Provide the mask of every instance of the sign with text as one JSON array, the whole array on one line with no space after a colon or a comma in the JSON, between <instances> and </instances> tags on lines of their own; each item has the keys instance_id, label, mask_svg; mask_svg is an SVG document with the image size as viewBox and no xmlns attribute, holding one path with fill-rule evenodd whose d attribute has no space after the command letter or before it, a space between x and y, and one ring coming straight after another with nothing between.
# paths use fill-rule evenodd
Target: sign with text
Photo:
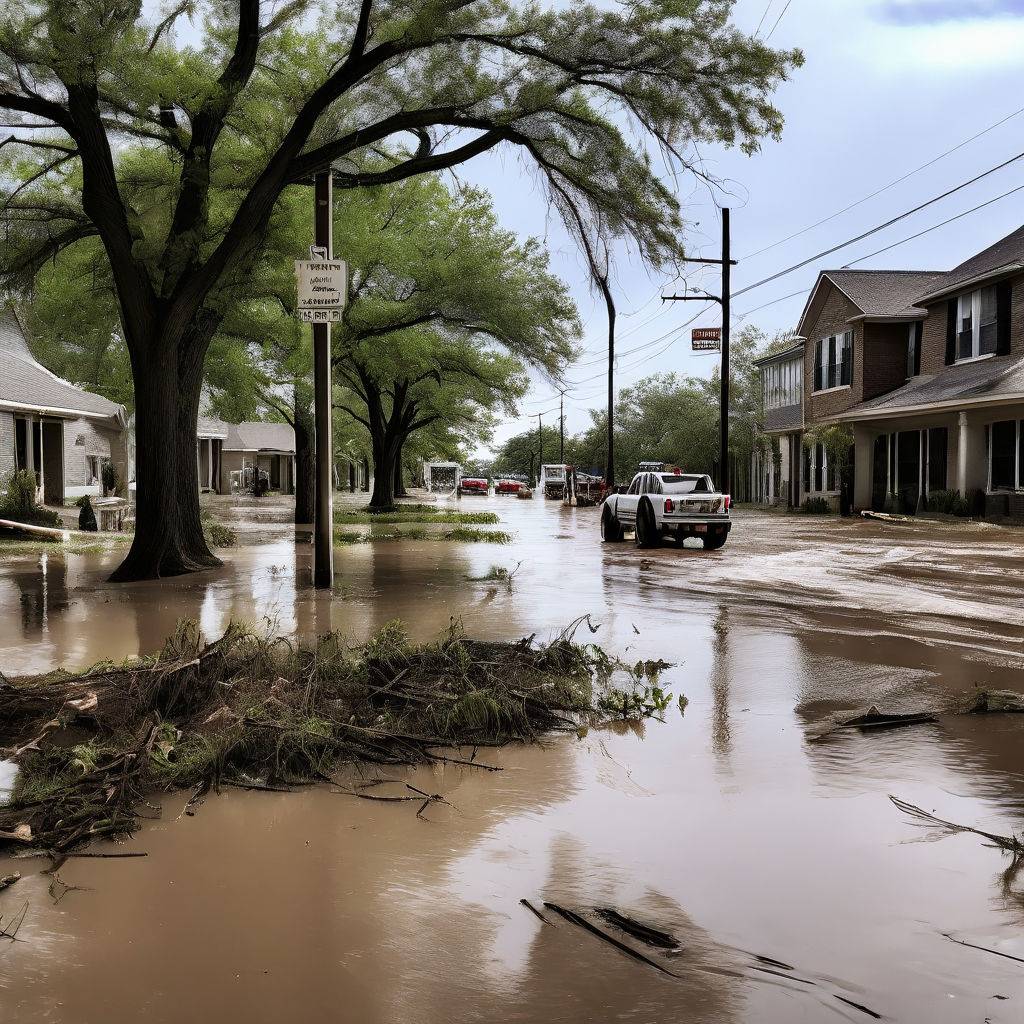
<instances>
[{"instance_id":1,"label":"sign with text","mask_svg":"<svg viewBox=\"0 0 1024 1024\"><path fill-rule=\"evenodd\" d=\"M297 311L318 310L339 310L344 307L347 294L347 266L344 261L332 260L295 260L295 269L297 284Z\"/></svg>"},{"instance_id":2,"label":"sign with text","mask_svg":"<svg viewBox=\"0 0 1024 1024\"><path fill-rule=\"evenodd\" d=\"M693 352L716 352L721 350L721 327L712 327L710 328L692 328L691 344Z\"/></svg>"},{"instance_id":3,"label":"sign with text","mask_svg":"<svg viewBox=\"0 0 1024 1024\"><path fill-rule=\"evenodd\" d=\"M338 309L299 309L297 312L298 319L302 322L313 323L336 323L341 321L342 310Z\"/></svg>"}]
</instances>

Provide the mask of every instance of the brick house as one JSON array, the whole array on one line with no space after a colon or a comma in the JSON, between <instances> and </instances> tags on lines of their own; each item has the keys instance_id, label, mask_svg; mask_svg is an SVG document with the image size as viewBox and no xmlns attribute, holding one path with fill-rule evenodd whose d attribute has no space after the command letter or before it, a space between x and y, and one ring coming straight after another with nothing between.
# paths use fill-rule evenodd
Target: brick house
<instances>
[{"instance_id":1,"label":"brick house","mask_svg":"<svg viewBox=\"0 0 1024 1024\"><path fill-rule=\"evenodd\" d=\"M797 334L805 340L803 417L805 430L832 423L849 424L854 441L850 501L855 508L890 508L915 512L932 491L955 490L984 506L988 515L1024 509L1024 446L1021 442L1021 422L1024 418L1024 226L949 271L822 271L801 316ZM821 496L837 503L840 482L822 445L803 445L801 496Z\"/></svg>"},{"instance_id":2,"label":"brick house","mask_svg":"<svg viewBox=\"0 0 1024 1024\"><path fill-rule=\"evenodd\" d=\"M101 494L103 464L112 463L123 481L131 480L133 473L133 455L125 408L60 378L37 362L31 353L24 331L12 308L0 308L0 483L18 469L33 469L39 486L38 499L50 505L63 505L66 500L86 494Z\"/></svg>"}]
</instances>

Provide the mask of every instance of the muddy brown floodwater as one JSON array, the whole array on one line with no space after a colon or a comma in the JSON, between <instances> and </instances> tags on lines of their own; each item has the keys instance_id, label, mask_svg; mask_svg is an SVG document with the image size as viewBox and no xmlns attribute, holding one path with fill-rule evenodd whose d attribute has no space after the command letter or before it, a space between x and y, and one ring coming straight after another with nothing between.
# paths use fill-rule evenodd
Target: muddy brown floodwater
<instances>
[{"instance_id":1,"label":"muddy brown floodwater","mask_svg":"<svg viewBox=\"0 0 1024 1024\"><path fill-rule=\"evenodd\" d=\"M307 635L338 628L357 640L397 616L419 637L431 637L457 615L474 636L548 636L584 612L602 625L597 640L619 655L672 660L665 685L690 703L639 729L607 729L487 754L498 774L450 765L400 775L451 802L416 819L415 805L368 803L319 788L292 794L226 792L185 817L178 794L128 846L149 856L130 860L70 860L59 872L64 883L83 887L53 902L43 860L0 861L0 873L21 869L24 879L0 895L3 917L29 905L17 942L0 939L0 1020L23 1022L342 1022L346 1024L611 1021L726 1024L872 1020L856 1003L894 1021L960 1024L1024 1020L1024 964L947 938L1024 958L1024 883L1003 879L1007 860L972 834L938 838L914 825L886 799L890 792L950 819L998 833L1020 832L1024 818L1024 716L942 716L938 723L883 733L817 736L836 716L876 703L890 711L942 706L982 686L1024 690L1024 533L992 527L893 526L739 512L731 542L721 552L600 545L595 511L495 498L463 501L462 508L496 508L517 542L509 548L419 541L358 545L338 550L339 585L332 600L309 589L309 547L296 548L286 527L263 523L263 542L232 550L223 569L205 576L126 587L105 583L111 556L14 560L0 566L0 670L13 675L155 650L180 616L195 616L211 636L236 617ZM637 961L555 915L545 925L518 902L522 897L585 912L608 905L676 936L678 953L646 950L668 973ZM495 565L520 563L513 590L467 581Z\"/></svg>"}]
</instances>

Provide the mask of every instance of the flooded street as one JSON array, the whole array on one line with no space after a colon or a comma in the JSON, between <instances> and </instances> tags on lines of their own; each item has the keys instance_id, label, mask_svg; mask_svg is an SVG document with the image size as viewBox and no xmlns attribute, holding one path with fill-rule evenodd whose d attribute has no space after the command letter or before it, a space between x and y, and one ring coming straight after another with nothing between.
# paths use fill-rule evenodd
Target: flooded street
<instances>
[{"instance_id":1,"label":"flooded street","mask_svg":"<svg viewBox=\"0 0 1024 1024\"><path fill-rule=\"evenodd\" d=\"M890 804L889 793L955 821L1003 835L1024 829L1024 716L940 715L938 722L893 731L824 733L835 720L876 704L885 711L950 710L981 688L1024 690L1024 533L986 525L891 525L740 510L722 551L600 544L597 511L491 497L461 501L461 510L495 509L516 539L510 546L413 540L339 547L333 598L309 587L311 553L269 504L258 539L226 552L224 568L202 576L127 586L105 582L118 555L48 556L0 564L0 671L11 676L156 651L180 617L194 617L214 637L234 618L305 637L337 629L356 642L398 617L418 640L432 638L458 617L472 637L546 639L583 614L601 626L594 640L624 659L662 658L673 663L661 683L688 706L670 705L663 721L479 753L501 773L450 765L389 774L449 800L417 819L414 804L370 803L321 787L290 794L228 790L185 815L183 793L164 798L160 815L125 846L146 858L68 860L59 878L74 889L55 902L45 859L2 861L0 875L19 869L25 877L0 895L3 918L30 904L16 943L0 939L0 1022L336 1021L363 1024L519 1021L762 1024L875 1019L952 1024L1020 1021L1023 1013L1024 880L1003 879L1010 860L973 834L936 838ZM545 924L518 901L584 912L611 907L675 936L679 951L640 949L662 968L638 961L546 910ZM521 562L511 587L469 579Z\"/></svg>"}]
</instances>

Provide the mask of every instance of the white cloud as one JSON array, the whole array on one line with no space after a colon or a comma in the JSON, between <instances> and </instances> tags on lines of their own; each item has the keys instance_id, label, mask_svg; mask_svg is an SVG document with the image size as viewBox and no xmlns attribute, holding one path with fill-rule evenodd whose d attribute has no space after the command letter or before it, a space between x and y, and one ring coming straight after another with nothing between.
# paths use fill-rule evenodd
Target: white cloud
<instances>
[{"instance_id":1,"label":"white cloud","mask_svg":"<svg viewBox=\"0 0 1024 1024\"><path fill-rule=\"evenodd\" d=\"M1019 64L1024 41L1024 19L1011 17L1005 18L952 21L929 25L879 27L870 34L859 37L856 44L862 58L870 60L877 68L891 71L914 72L990 70Z\"/></svg>"}]
</instances>

